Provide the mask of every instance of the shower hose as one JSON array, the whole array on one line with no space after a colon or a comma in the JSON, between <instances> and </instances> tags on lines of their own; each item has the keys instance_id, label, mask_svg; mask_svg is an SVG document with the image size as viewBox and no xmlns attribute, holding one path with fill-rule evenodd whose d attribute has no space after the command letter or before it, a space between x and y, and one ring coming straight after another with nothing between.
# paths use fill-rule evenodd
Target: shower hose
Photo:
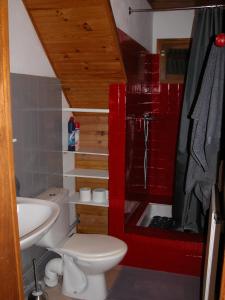
<instances>
[{"instance_id":1,"label":"shower hose","mask_svg":"<svg viewBox=\"0 0 225 300\"><path fill-rule=\"evenodd\" d=\"M147 177L148 159L148 145L149 127L149 123L151 119L151 118L148 113L147 115L146 113L143 115L144 119L144 151L144 189L147 189Z\"/></svg>"}]
</instances>

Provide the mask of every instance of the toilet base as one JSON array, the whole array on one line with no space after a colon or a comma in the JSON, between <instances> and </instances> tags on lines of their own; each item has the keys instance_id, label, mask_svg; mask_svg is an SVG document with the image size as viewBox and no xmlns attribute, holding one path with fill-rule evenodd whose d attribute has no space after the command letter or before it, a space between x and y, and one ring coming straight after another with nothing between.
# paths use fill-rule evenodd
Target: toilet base
<instances>
[{"instance_id":1,"label":"toilet base","mask_svg":"<svg viewBox=\"0 0 225 300\"><path fill-rule=\"evenodd\" d=\"M86 300L105 300L107 297L107 293L106 282L104 272L103 274L87 275L86 274L87 280L88 282L87 287L84 291L75 295L67 294L65 290L63 292L64 295L72 298Z\"/></svg>"}]
</instances>

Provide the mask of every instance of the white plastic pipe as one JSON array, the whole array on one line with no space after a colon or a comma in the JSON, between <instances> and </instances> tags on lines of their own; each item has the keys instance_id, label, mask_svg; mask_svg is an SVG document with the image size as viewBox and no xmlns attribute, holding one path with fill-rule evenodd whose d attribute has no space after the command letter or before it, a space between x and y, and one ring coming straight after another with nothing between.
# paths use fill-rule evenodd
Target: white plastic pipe
<instances>
[{"instance_id":1,"label":"white plastic pipe","mask_svg":"<svg viewBox=\"0 0 225 300\"><path fill-rule=\"evenodd\" d=\"M58 277L59 275L63 275L63 262L62 258L55 258L51 260L47 263L45 270L45 275L44 280L47 286L51 287L55 287L58 283Z\"/></svg>"}]
</instances>

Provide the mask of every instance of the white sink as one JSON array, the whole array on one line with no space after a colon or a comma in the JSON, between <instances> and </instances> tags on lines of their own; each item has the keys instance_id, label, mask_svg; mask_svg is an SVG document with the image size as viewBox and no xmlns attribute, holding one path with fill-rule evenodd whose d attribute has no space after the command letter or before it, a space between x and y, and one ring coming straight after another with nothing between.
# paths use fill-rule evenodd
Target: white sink
<instances>
[{"instance_id":1,"label":"white sink","mask_svg":"<svg viewBox=\"0 0 225 300\"><path fill-rule=\"evenodd\" d=\"M50 201L31 198L17 197L17 209L19 228L20 245L21 251L31 246L44 236L56 220L60 212L60 209L58 205Z\"/></svg>"}]
</instances>

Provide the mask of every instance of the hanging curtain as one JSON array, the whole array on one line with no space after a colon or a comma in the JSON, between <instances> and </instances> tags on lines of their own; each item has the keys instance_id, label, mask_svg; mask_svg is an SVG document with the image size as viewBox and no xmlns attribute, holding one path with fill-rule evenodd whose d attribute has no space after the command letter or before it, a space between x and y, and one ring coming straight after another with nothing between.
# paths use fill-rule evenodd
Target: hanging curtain
<instances>
[{"instance_id":1,"label":"hanging curtain","mask_svg":"<svg viewBox=\"0 0 225 300\"><path fill-rule=\"evenodd\" d=\"M199 217L203 219L209 207L209 203L211 194L212 186L216 183L218 162L220 148L224 97L225 71L225 47L220 48L213 45L208 60L199 96L198 98L191 117L193 121L191 140L190 155L188 161L187 177L185 187L185 202L182 220L182 225L184 229L199 231L198 222ZM196 202L199 202L201 206L201 211L199 216L191 212L196 210Z\"/></svg>"},{"instance_id":2,"label":"hanging curtain","mask_svg":"<svg viewBox=\"0 0 225 300\"><path fill-rule=\"evenodd\" d=\"M213 43L216 34L223 32L223 22L224 8L208 8L197 10L193 26L192 43L186 79L185 89L178 142L176 164L176 170L175 185L173 209L173 216L181 230L186 229L197 232L203 228L204 224L204 215L201 203L192 189L192 193L187 195L185 191L187 190L185 185L188 163L188 158L190 146L191 129L192 125L190 115L195 106L196 101L199 94L203 76L209 56L209 51ZM188 218L186 213L188 210Z\"/></svg>"}]
</instances>

